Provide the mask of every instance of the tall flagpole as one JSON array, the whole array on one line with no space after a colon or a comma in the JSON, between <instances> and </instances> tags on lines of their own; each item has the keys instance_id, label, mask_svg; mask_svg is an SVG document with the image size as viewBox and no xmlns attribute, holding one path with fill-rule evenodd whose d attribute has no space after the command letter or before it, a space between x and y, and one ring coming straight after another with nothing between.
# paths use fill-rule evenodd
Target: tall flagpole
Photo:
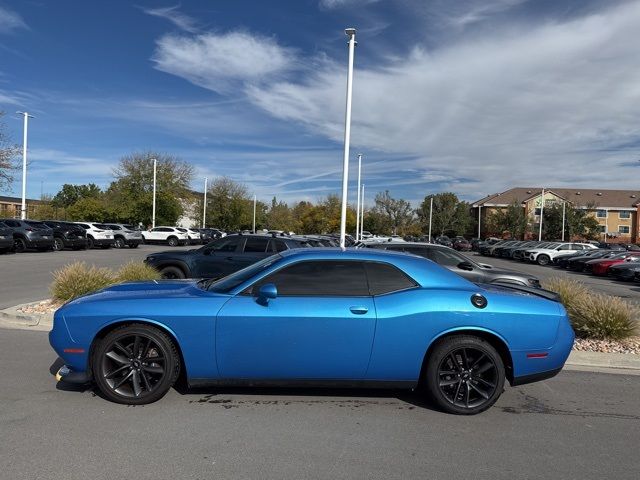
<instances>
[{"instance_id":1,"label":"tall flagpole","mask_svg":"<svg viewBox=\"0 0 640 480\"><path fill-rule=\"evenodd\" d=\"M255 235L256 231L256 208L257 198L255 194L254 193L253 212L253 232Z\"/></svg>"},{"instance_id":2,"label":"tall flagpole","mask_svg":"<svg viewBox=\"0 0 640 480\"><path fill-rule=\"evenodd\" d=\"M542 188L542 196L540 213L539 232L539 241L543 240L542 239L543 216L544 210L544 198L545 190L546 189Z\"/></svg>"},{"instance_id":3,"label":"tall flagpole","mask_svg":"<svg viewBox=\"0 0 640 480\"><path fill-rule=\"evenodd\" d=\"M156 216L156 190L157 168L157 159L153 158L153 189L152 212L152 228L155 228Z\"/></svg>"},{"instance_id":4,"label":"tall flagpole","mask_svg":"<svg viewBox=\"0 0 640 480\"><path fill-rule=\"evenodd\" d=\"M431 242L432 238L432 223L433 203L433 196L431 196L430 201L430 205L429 224L429 230L428 234L429 242Z\"/></svg>"},{"instance_id":5,"label":"tall flagpole","mask_svg":"<svg viewBox=\"0 0 640 480\"><path fill-rule=\"evenodd\" d=\"M202 228L206 228L206 217L207 197L208 179L209 178L205 177L204 188L203 210Z\"/></svg>"},{"instance_id":6,"label":"tall flagpole","mask_svg":"<svg viewBox=\"0 0 640 480\"><path fill-rule=\"evenodd\" d=\"M361 187L361 166L362 154L358 154L358 178L357 183L358 187L357 192L357 197L356 220L356 229L355 240L358 241L361 239L359 234L360 230L360 217Z\"/></svg>"},{"instance_id":7,"label":"tall flagpole","mask_svg":"<svg viewBox=\"0 0 640 480\"><path fill-rule=\"evenodd\" d=\"M566 205L566 201L563 201L562 223L562 240L564 243L565 239L565 215Z\"/></svg>"},{"instance_id":8,"label":"tall flagpole","mask_svg":"<svg viewBox=\"0 0 640 480\"><path fill-rule=\"evenodd\" d=\"M365 186L366 185L362 184L361 191L361 208L360 223L361 221L360 228L360 235L362 239L363 226L364 224L364 198Z\"/></svg>"},{"instance_id":9,"label":"tall flagpole","mask_svg":"<svg viewBox=\"0 0 640 480\"><path fill-rule=\"evenodd\" d=\"M26 193L27 164L27 154L28 146L27 148L28 138L28 118L35 118L27 113L29 112L22 112L18 111L17 113L23 115L24 122L23 123L23 151L22 180L22 187L21 210L21 219L24 220L27 218Z\"/></svg>"}]
</instances>

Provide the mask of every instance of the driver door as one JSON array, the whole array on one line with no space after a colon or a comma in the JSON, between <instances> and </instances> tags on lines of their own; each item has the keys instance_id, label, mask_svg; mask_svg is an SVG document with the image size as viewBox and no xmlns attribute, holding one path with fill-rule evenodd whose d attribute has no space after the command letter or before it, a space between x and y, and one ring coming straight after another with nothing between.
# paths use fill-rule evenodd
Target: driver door
<instances>
[{"instance_id":1,"label":"driver door","mask_svg":"<svg viewBox=\"0 0 640 480\"><path fill-rule=\"evenodd\" d=\"M363 263L358 261L302 261L285 267L254 284L251 288L228 301L218 314L216 325L216 356L221 377L227 379L303 380L352 380L365 378L373 342L376 320L375 306L369 291ZM278 289L277 297L264 302L257 299L255 295L260 285L273 284Z\"/></svg>"}]
</instances>

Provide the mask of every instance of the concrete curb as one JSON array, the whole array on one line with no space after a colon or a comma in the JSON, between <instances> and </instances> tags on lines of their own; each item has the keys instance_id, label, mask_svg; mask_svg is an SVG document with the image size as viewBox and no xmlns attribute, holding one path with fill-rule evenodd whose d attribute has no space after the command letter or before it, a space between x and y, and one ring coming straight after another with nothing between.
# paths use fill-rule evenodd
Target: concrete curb
<instances>
[{"instance_id":1,"label":"concrete curb","mask_svg":"<svg viewBox=\"0 0 640 480\"><path fill-rule=\"evenodd\" d=\"M573 350L566 363L567 369L572 370L605 372L626 373L640 374L640 355L628 354L590 352ZM4 328L47 331L51 330L53 322L53 313L45 314L26 314L18 312L19 308L33 304L38 302L30 302L25 304L17 305L0 311L0 327Z\"/></svg>"},{"instance_id":2,"label":"concrete curb","mask_svg":"<svg viewBox=\"0 0 640 480\"><path fill-rule=\"evenodd\" d=\"M22 307L32 305L38 302L30 302L28 303L22 304L0 310L0 327L6 328L32 330L41 330L48 331L52 328L53 322L53 313L43 314L27 314L17 311Z\"/></svg>"}]
</instances>

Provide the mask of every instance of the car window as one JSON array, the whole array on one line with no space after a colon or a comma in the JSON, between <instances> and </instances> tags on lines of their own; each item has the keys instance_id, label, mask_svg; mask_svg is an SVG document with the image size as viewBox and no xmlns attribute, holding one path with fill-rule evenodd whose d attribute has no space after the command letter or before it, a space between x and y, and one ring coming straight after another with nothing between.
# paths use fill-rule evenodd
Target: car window
<instances>
[{"instance_id":1,"label":"car window","mask_svg":"<svg viewBox=\"0 0 640 480\"><path fill-rule=\"evenodd\" d=\"M560 251L567 250L573 250L573 248L571 244L565 244L557 247L556 250Z\"/></svg>"},{"instance_id":2,"label":"car window","mask_svg":"<svg viewBox=\"0 0 640 480\"><path fill-rule=\"evenodd\" d=\"M429 253L429 258L439 265L446 266L456 266L462 262L466 262L468 260L454 252L442 249L432 249Z\"/></svg>"},{"instance_id":3,"label":"car window","mask_svg":"<svg viewBox=\"0 0 640 480\"><path fill-rule=\"evenodd\" d=\"M245 242L244 251L246 253L265 253L269 240L268 238L252 237L248 237Z\"/></svg>"},{"instance_id":4,"label":"car window","mask_svg":"<svg viewBox=\"0 0 640 480\"><path fill-rule=\"evenodd\" d=\"M226 237L215 242L212 246L212 250L219 252L235 252L240 242L241 237Z\"/></svg>"},{"instance_id":5,"label":"car window","mask_svg":"<svg viewBox=\"0 0 640 480\"><path fill-rule=\"evenodd\" d=\"M288 247L284 241L278 239L274 239L272 240L271 241L271 245L268 249L268 251L273 251L275 247L275 251L280 252L284 251L288 249Z\"/></svg>"},{"instance_id":6,"label":"car window","mask_svg":"<svg viewBox=\"0 0 640 480\"><path fill-rule=\"evenodd\" d=\"M205 280L198 283L201 287L213 292L222 293L228 293L232 290L270 267L282 258L280 255L275 254L223 278L215 281L209 280Z\"/></svg>"},{"instance_id":7,"label":"car window","mask_svg":"<svg viewBox=\"0 0 640 480\"><path fill-rule=\"evenodd\" d=\"M370 295L379 295L409 289L417 286L417 283L396 267L390 264L373 262L365 262L365 269L368 280Z\"/></svg>"},{"instance_id":8,"label":"car window","mask_svg":"<svg viewBox=\"0 0 640 480\"><path fill-rule=\"evenodd\" d=\"M278 296L331 296L336 297L369 296L369 290L363 262L355 261L307 261L290 265L266 277L255 285L254 289L262 285L270 283L274 284L278 291Z\"/></svg>"}]
</instances>

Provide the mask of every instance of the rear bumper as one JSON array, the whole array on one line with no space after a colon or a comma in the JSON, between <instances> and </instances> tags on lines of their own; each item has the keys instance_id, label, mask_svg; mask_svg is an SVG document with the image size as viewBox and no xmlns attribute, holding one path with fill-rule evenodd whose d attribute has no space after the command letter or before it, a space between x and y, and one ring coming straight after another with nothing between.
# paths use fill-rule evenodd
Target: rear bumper
<instances>
[{"instance_id":1,"label":"rear bumper","mask_svg":"<svg viewBox=\"0 0 640 480\"><path fill-rule=\"evenodd\" d=\"M553 377L557 375L563 368L561 367L555 369L543 372L525 375L513 378L512 386L517 386L535 382L545 380Z\"/></svg>"},{"instance_id":2,"label":"rear bumper","mask_svg":"<svg viewBox=\"0 0 640 480\"><path fill-rule=\"evenodd\" d=\"M111 245L114 243L114 239L104 239L94 238L93 240L93 244L96 246L102 246Z\"/></svg>"},{"instance_id":3,"label":"rear bumper","mask_svg":"<svg viewBox=\"0 0 640 480\"><path fill-rule=\"evenodd\" d=\"M86 384L91 382L91 376L86 372L79 372L75 371L70 367L66 365L63 365L56 374L56 381L74 384Z\"/></svg>"},{"instance_id":4,"label":"rear bumper","mask_svg":"<svg viewBox=\"0 0 640 480\"><path fill-rule=\"evenodd\" d=\"M78 237L80 238L63 238L63 243L65 247L85 247L87 244L87 239L83 237Z\"/></svg>"},{"instance_id":5,"label":"rear bumper","mask_svg":"<svg viewBox=\"0 0 640 480\"><path fill-rule=\"evenodd\" d=\"M128 238L130 239L125 238L125 245L130 246L134 245L138 245L142 243L142 239L140 238Z\"/></svg>"}]
</instances>

